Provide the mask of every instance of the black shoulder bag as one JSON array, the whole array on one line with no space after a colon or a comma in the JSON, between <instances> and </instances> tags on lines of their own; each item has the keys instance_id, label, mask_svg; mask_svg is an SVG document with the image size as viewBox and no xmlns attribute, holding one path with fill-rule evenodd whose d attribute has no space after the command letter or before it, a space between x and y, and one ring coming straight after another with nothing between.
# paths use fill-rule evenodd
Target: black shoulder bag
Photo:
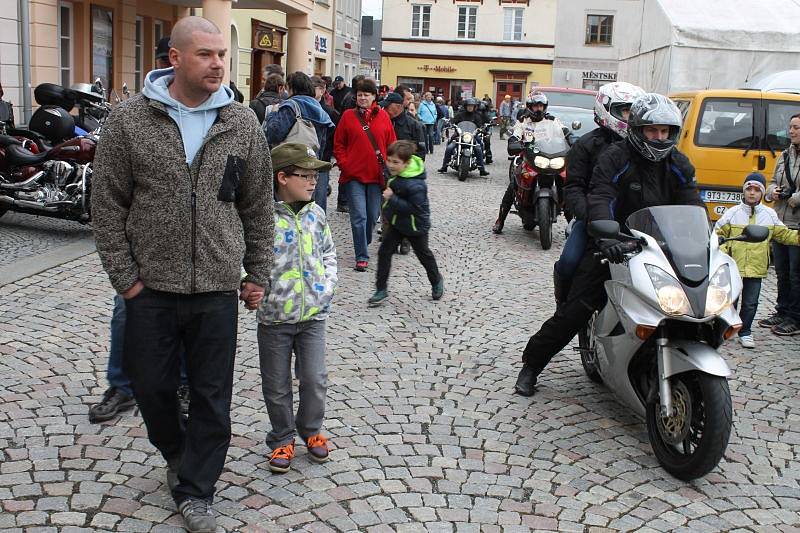
<instances>
[{"instance_id":1,"label":"black shoulder bag","mask_svg":"<svg viewBox=\"0 0 800 533\"><path fill-rule=\"evenodd\" d=\"M357 108L352 110L356 115L373 148L380 168L381 168L383 175L383 179L382 188L385 188L391 176L391 175L386 165L384 158L372 133L369 126L365 121L358 109Z\"/></svg>"}]
</instances>

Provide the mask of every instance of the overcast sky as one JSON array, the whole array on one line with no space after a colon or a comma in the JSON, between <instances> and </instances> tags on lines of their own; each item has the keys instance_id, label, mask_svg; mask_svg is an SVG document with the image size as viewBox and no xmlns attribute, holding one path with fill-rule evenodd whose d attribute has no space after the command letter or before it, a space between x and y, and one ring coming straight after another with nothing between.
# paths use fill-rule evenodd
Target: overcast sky
<instances>
[{"instance_id":1,"label":"overcast sky","mask_svg":"<svg viewBox=\"0 0 800 533\"><path fill-rule=\"evenodd\" d=\"M362 15L370 15L378 19L381 18L382 8L382 0L362 0Z\"/></svg>"}]
</instances>

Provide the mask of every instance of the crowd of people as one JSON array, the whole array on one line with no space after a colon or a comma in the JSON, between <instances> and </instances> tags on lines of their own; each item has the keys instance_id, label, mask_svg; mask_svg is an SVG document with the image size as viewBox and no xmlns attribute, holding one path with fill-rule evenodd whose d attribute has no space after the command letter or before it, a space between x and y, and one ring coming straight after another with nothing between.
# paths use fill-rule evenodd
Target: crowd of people
<instances>
[{"instance_id":1,"label":"crowd of people","mask_svg":"<svg viewBox=\"0 0 800 533\"><path fill-rule=\"evenodd\" d=\"M337 254L326 214L332 161L339 167L338 209L349 212L356 272L368 271L370 246L377 223L382 225L374 291L366 304L376 306L386 301L393 254L413 250L425 270L434 302L444 295L444 279L429 243L431 219L424 160L444 138L441 126L448 119L482 121L480 102L470 99L458 114L442 99L425 92L417 102L409 87L387 88L359 75L348 88L340 76L333 79L267 67L260 94L247 106L237 104L234 89L223 84L226 47L220 30L205 18L185 17L173 27L164 67L148 73L143 93L117 106L107 120L95 159L92 206L97 250L117 296L112 320L108 388L101 402L89 410L92 422L107 420L138 404L150 441L167 463L166 482L189 532L215 531L216 521L210 506L231 438L230 411L239 304L257 312L257 335L263 394L271 426L266 438L270 470L279 474L291 469L298 435L313 462L327 461L330 446L323 432L327 385L325 330L338 279ZM575 141L569 155L565 206L577 221L555 268L556 312L527 343L515 392L530 397L542 371L602 303L609 267L596 258L597 253L615 263L624 260L624 243L611 239L594 240L585 233L587 220L624 220L641 207L666 204L701 205L691 162L674 146L682 127L681 113L668 98L616 81L599 89L594 115L600 128ZM778 281L777 313L760 323L785 336L800 333L800 262L798 233L784 224L796 224L800 198L800 115L789 124L791 146L767 188L765 177L755 173L745 178L743 205L731 210L716 224L719 235L732 235L754 220L771 228ZM766 246L729 242L743 278L741 345L753 347L751 328L768 254ZM554 120L546 112L547 103L533 94L523 109L507 98L498 106L504 135L516 120ZM292 361L299 385L299 410L293 411ZM760 204L762 196L775 201L775 210ZM505 214L502 209L494 230L500 234Z\"/></svg>"}]
</instances>

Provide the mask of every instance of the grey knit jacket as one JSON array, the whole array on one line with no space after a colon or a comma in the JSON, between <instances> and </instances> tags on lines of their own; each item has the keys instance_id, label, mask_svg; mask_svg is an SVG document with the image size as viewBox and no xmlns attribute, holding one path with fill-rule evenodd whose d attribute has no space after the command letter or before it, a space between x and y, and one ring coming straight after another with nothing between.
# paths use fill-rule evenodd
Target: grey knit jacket
<instances>
[{"instance_id":1,"label":"grey knit jacket","mask_svg":"<svg viewBox=\"0 0 800 533\"><path fill-rule=\"evenodd\" d=\"M268 283L273 257L274 224L271 158L267 142L252 111L236 102L220 108L217 119L208 132L190 167L187 163L179 129L162 103L138 95L116 106L103 127L94 163L91 206L97 250L114 288L119 292L127 291L139 278L150 289L186 294L239 289L242 263L250 281L264 287Z\"/></svg>"}]
</instances>

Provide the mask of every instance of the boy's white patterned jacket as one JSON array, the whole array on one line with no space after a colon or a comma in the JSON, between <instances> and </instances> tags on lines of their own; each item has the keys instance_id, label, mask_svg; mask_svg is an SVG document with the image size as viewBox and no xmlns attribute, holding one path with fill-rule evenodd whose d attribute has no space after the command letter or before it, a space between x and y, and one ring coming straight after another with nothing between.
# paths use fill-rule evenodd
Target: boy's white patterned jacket
<instances>
[{"instance_id":1,"label":"boy's white patterned jacket","mask_svg":"<svg viewBox=\"0 0 800 533\"><path fill-rule=\"evenodd\" d=\"M323 320L327 317L338 280L337 271L336 252L330 229L326 221L325 211L313 202L309 202L296 214L286 202L275 202L274 222L275 226L274 255L269 287L265 289L265 295L256 315L261 324L294 323L311 320Z\"/></svg>"}]
</instances>

